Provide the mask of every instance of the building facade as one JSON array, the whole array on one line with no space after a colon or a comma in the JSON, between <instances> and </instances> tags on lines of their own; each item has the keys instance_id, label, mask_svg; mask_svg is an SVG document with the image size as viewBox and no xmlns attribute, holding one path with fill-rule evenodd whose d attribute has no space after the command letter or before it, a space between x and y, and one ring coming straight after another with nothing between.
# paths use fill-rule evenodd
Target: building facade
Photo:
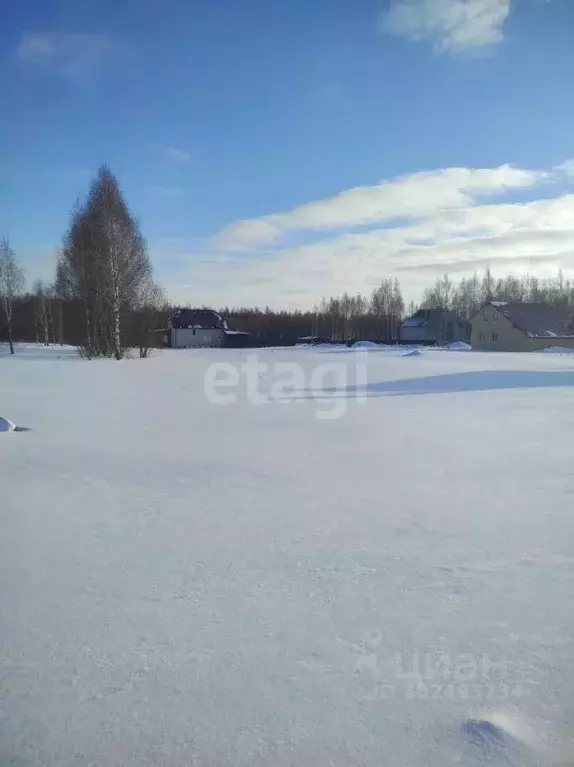
<instances>
[{"instance_id":1,"label":"building facade","mask_svg":"<svg viewBox=\"0 0 574 767\"><path fill-rule=\"evenodd\" d=\"M250 334L230 330L225 320L216 311L209 309L186 309L179 309L168 321L167 338L167 344L172 348L217 348L225 346L235 348L246 347L249 343Z\"/></svg>"},{"instance_id":2,"label":"building facade","mask_svg":"<svg viewBox=\"0 0 574 767\"><path fill-rule=\"evenodd\" d=\"M470 328L468 324L451 311L443 309L421 309L401 325L400 332L400 339L402 343L444 345L458 341L469 342Z\"/></svg>"},{"instance_id":3,"label":"building facade","mask_svg":"<svg viewBox=\"0 0 574 767\"><path fill-rule=\"evenodd\" d=\"M482 307L471 319L471 346L476 349L521 352L534 351L554 347L574 348L574 333L569 318L550 305L537 303L519 303L492 301Z\"/></svg>"},{"instance_id":4,"label":"building facade","mask_svg":"<svg viewBox=\"0 0 574 767\"><path fill-rule=\"evenodd\" d=\"M168 330L169 344L171 348L220 347L224 345L225 331L227 327L226 323L218 313L209 309L190 309L184 308L174 313L168 322Z\"/></svg>"}]
</instances>

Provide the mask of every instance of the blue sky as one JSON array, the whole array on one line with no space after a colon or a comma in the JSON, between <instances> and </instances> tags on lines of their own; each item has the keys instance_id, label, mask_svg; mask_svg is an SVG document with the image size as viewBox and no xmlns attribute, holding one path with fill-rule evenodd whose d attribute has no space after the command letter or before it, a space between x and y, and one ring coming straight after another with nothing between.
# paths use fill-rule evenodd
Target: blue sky
<instances>
[{"instance_id":1,"label":"blue sky","mask_svg":"<svg viewBox=\"0 0 574 767\"><path fill-rule=\"evenodd\" d=\"M383 276L397 275L410 299L445 269L457 275L490 264L495 271L550 273L557 268L574 270L574 103L570 92L574 67L574 3L570 0L313 0L298 3L275 0L99 0L29 0L5 9L0 34L0 234L8 236L26 266L29 279L49 278L74 199L82 196L101 162L111 165L147 238L156 273L172 297L180 303L249 304L307 307L330 293L369 291Z\"/></svg>"}]
</instances>

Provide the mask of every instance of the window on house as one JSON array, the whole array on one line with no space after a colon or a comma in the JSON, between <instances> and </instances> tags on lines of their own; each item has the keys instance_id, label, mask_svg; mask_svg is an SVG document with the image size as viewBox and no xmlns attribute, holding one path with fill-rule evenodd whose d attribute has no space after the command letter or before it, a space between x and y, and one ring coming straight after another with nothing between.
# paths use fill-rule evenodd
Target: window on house
<instances>
[{"instance_id":1,"label":"window on house","mask_svg":"<svg viewBox=\"0 0 574 767\"><path fill-rule=\"evenodd\" d=\"M498 333L494 332L493 334L492 332L492 340L493 342L497 342L498 340Z\"/></svg>"},{"instance_id":2,"label":"window on house","mask_svg":"<svg viewBox=\"0 0 574 767\"><path fill-rule=\"evenodd\" d=\"M494 313L492 319L493 322L497 322L499 321L499 317L497 313Z\"/></svg>"},{"instance_id":3,"label":"window on house","mask_svg":"<svg viewBox=\"0 0 574 767\"><path fill-rule=\"evenodd\" d=\"M484 334L485 333L481 332L479 334L479 341L484 341Z\"/></svg>"},{"instance_id":4,"label":"window on house","mask_svg":"<svg viewBox=\"0 0 574 767\"><path fill-rule=\"evenodd\" d=\"M484 322L488 322L489 320L488 314L485 313L483 316L483 320Z\"/></svg>"}]
</instances>

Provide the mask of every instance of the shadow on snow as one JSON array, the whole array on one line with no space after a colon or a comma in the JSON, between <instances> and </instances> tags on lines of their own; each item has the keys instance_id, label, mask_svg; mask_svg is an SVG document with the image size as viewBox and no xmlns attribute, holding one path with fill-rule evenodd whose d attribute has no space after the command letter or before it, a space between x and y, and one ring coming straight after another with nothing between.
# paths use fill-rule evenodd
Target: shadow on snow
<instances>
[{"instance_id":1,"label":"shadow on snow","mask_svg":"<svg viewBox=\"0 0 574 767\"><path fill-rule=\"evenodd\" d=\"M456 373L389 381L375 382L364 385L351 385L341 389L329 388L318 390L306 390L310 398L333 397L350 398L362 395L371 396L396 396L424 394L454 393L503 390L525 388L559 388L574 387L574 371L495 371L487 370Z\"/></svg>"}]
</instances>

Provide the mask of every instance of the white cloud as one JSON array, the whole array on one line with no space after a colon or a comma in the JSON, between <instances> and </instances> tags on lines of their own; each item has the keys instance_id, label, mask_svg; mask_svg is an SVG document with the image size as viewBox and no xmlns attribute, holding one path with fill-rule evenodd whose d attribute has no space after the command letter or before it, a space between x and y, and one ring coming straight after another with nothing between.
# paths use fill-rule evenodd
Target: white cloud
<instances>
[{"instance_id":1,"label":"white cloud","mask_svg":"<svg viewBox=\"0 0 574 767\"><path fill-rule=\"evenodd\" d=\"M268 219L264 218L239 221L232 224L220 232L215 238L214 242L217 247L222 247L231 250L235 249L238 250L248 249L254 245L269 244L279 239L281 231L277 225L273 223L274 216L269 216Z\"/></svg>"},{"instance_id":2,"label":"white cloud","mask_svg":"<svg viewBox=\"0 0 574 767\"><path fill-rule=\"evenodd\" d=\"M556 166L555 170L565 175L574 177L574 159L571 159L557 166Z\"/></svg>"},{"instance_id":3,"label":"white cloud","mask_svg":"<svg viewBox=\"0 0 574 767\"><path fill-rule=\"evenodd\" d=\"M73 77L81 76L120 50L121 46L108 35L100 34L66 33L39 32L23 34L16 52L20 61L29 65Z\"/></svg>"},{"instance_id":4,"label":"white cloud","mask_svg":"<svg viewBox=\"0 0 574 767\"><path fill-rule=\"evenodd\" d=\"M167 156L170 161L176 164L185 164L189 162L191 158L191 155L189 151L172 147L167 147L165 151Z\"/></svg>"},{"instance_id":5,"label":"white cloud","mask_svg":"<svg viewBox=\"0 0 574 767\"><path fill-rule=\"evenodd\" d=\"M384 14L382 26L383 31L414 41L426 39L434 41L439 49L446 52L478 51L502 41L504 24L510 14L510 0L391 0L390 10Z\"/></svg>"},{"instance_id":6,"label":"white cloud","mask_svg":"<svg viewBox=\"0 0 574 767\"><path fill-rule=\"evenodd\" d=\"M220 232L215 241L218 247L243 247L269 243L278 240L285 232L300 230L319 230L361 226L374 223L428 215L441 210L454 209L473 204L475 199L485 195L496 195L507 190L532 186L544 178L545 174L504 165L494 169L480 169L450 168L436 171L416 173L381 182L374 186L356 187L329 198L308 203L286 212L233 223Z\"/></svg>"},{"instance_id":7,"label":"white cloud","mask_svg":"<svg viewBox=\"0 0 574 767\"><path fill-rule=\"evenodd\" d=\"M221 235L206 249L198 253L179 254L178 264L188 264L187 268L167 278L166 285L172 297L180 302L211 303L215 305L270 305L274 307L310 308L323 296L357 292L368 293L385 276L399 276L406 297L417 299L428 284L445 271L458 276L482 269L488 264L498 274L529 272L543 276L561 268L574 277L574 194L562 194L564 171L535 172L503 166L493 170L457 169L417 175L434 180L426 189L431 199L425 201L419 188L409 216L396 216L396 210L406 211L405 194L391 195L398 208L385 208L390 218L398 219L380 228L378 216L367 215L371 229L333 232L332 221L357 221L356 215L336 216L324 212L310 219L325 225L323 239L296 246L278 246L274 237L283 230L276 220L286 216L291 226L308 223L308 205L290 212L241 223L248 238L254 236L263 249L255 252L237 249L241 236L229 239L230 249L223 248ZM545 181L544 198L520 202L486 200L480 195L531 187L539 180ZM547 197L553 180L561 187L559 196ZM436 204L437 178L441 195L440 204ZM443 178L450 179L451 186L441 186ZM277 223L269 230L269 218Z\"/></svg>"}]
</instances>

